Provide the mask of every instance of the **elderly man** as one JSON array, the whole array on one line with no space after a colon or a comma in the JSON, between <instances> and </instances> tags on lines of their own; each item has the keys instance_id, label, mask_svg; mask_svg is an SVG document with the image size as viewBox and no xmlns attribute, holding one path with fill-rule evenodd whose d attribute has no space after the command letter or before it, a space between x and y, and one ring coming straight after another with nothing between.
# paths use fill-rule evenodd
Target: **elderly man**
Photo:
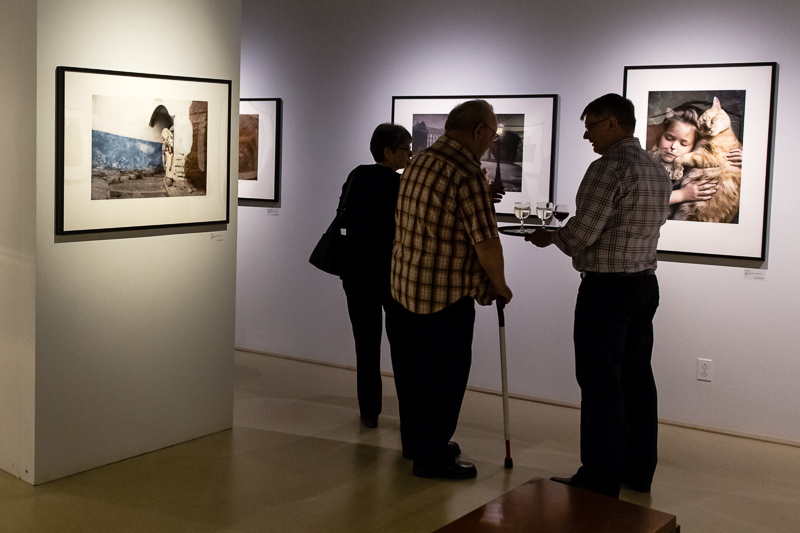
<instances>
[{"instance_id":1,"label":"elderly man","mask_svg":"<svg viewBox=\"0 0 800 533\"><path fill-rule=\"evenodd\" d=\"M503 257L489 185L480 165L480 158L496 139L497 121L491 106L483 100L473 100L461 104L451 111L445 125L445 134L411 161L401 177L396 214L396 230L392 258L391 285L394 302L387 331L389 337L399 404L403 455L414 460L412 472L417 476L462 479L477 476L474 464L455 460L461 450L451 439L455 431L471 365L471 350L475 312L474 302L488 306L496 296L511 301L512 293L505 282Z\"/></svg>"},{"instance_id":2,"label":"elderly man","mask_svg":"<svg viewBox=\"0 0 800 533\"><path fill-rule=\"evenodd\" d=\"M601 157L590 165L578 189L575 216L562 228L552 233L542 229L525 238L540 248L554 244L571 258L582 279L575 308L574 333L576 376L581 389L581 468L570 478L551 478L556 481L617 497L622 481L638 491L649 492L657 460L657 397L651 362L653 339L652 320L659 302L659 290L655 272L657 264L656 250L660 229L669 214L670 180L663 168L643 149L633 134L635 123L633 103L621 96L609 94L590 102L581 115L585 128L585 137Z\"/></svg>"}]
</instances>

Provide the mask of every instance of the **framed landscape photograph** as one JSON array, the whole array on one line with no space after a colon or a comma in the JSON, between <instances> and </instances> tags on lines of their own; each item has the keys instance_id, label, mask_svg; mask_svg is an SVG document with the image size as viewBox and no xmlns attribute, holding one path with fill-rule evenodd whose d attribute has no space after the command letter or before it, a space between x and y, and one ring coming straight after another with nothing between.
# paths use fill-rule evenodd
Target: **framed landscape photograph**
<instances>
[{"instance_id":1,"label":"framed landscape photograph","mask_svg":"<svg viewBox=\"0 0 800 533\"><path fill-rule=\"evenodd\" d=\"M279 201L282 112L282 100L277 98L254 99L246 98L239 101L239 154L238 199Z\"/></svg>"},{"instance_id":2,"label":"framed landscape photograph","mask_svg":"<svg viewBox=\"0 0 800 533\"><path fill-rule=\"evenodd\" d=\"M392 122L404 126L412 135L412 150L417 153L433 144L444 132L444 125L448 114L457 105L467 100L484 99L492 105L498 120L498 139L480 160L490 182L501 181L505 193L501 202L495 206L497 214L513 214L514 203L520 201L536 202L553 200L554 186L555 142L557 103L557 95L518 95L510 96L393 96Z\"/></svg>"},{"instance_id":3,"label":"framed landscape photograph","mask_svg":"<svg viewBox=\"0 0 800 533\"><path fill-rule=\"evenodd\" d=\"M770 181L777 63L743 63L732 64L665 66L625 66L624 94L635 104L637 123L635 134L662 164L673 179L673 191L669 218L661 230L658 251L765 260L769 185Z\"/></svg>"},{"instance_id":4,"label":"framed landscape photograph","mask_svg":"<svg viewBox=\"0 0 800 533\"><path fill-rule=\"evenodd\" d=\"M56 73L56 235L229 222L230 117L231 81L63 67L58 67Z\"/></svg>"}]
</instances>

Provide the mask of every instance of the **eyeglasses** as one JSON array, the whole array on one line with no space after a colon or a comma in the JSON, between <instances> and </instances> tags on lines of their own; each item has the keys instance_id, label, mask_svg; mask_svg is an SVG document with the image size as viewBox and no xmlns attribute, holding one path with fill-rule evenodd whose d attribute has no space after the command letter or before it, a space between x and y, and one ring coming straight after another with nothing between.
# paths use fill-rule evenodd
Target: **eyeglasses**
<instances>
[{"instance_id":1,"label":"eyeglasses","mask_svg":"<svg viewBox=\"0 0 800 533\"><path fill-rule=\"evenodd\" d=\"M491 142L493 143L497 141L498 140L500 136L501 135L496 132L500 129L498 128L500 127L492 129L487 123L483 122L481 124L489 130L494 132L493 137Z\"/></svg>"},{"instance_id":2,"label":"eyeglasses","mask_svg":"<svg viewBox=\"0 0 800 533\"><path fill-rule=\"evenodd\" d=\"M596 125L605 121L609 120L611 117L607 117L607 118L596 121L589 124L585 125L585 132L588 133L592 127Z\"/></svg>"}]
</instances>

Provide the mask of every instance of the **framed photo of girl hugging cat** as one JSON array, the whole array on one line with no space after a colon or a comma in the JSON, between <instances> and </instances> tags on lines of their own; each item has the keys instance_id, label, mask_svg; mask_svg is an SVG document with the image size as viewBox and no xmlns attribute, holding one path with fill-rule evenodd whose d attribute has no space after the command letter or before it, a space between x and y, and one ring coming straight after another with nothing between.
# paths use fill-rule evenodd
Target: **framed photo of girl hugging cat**
<instances>
[{"instance_id":1,"label":"framed photo of girl hugging cat","mask_svg":"<svg viewBox=\"0 0 800 533\"><path fill-rule=\"evenodd\" d=\"M635 135L667 171L673 182L669 218L661 231L658 251L764 260L766 244L765 239L768 216L768 197L770 177L777 63L664 66L625 66L624 95L635 104L637 123Z\"/></svg>"}]
</instances>

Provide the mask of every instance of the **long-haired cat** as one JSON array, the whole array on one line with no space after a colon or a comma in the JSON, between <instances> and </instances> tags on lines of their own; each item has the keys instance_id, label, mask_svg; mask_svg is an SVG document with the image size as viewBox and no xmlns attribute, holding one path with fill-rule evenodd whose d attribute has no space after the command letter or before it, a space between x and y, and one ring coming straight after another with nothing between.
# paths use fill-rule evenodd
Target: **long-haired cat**
<instances>
[{"instance_id":1,"label":"long-haired cat","mask_svg":"<svg viewBox=\"0 0 800 533\"><path fill-rule=\"evenodd\" d=\"M675 158L673 179L679 179L683 174L683 183L710 179L716 181L716 192L710 200L704 201L687 202L680 204L670 218L678 220L727 223L733 221L739 210L741 175L741 168L734 166L728 162L727 156L731 150L743 147L731 129L730 117L722 108L718 99L714 96L713 105L698 118L698 133L701 137L696 143L693 151ZM692 167L684 176L682 166Z\"/></svg>"}]
</instances>

